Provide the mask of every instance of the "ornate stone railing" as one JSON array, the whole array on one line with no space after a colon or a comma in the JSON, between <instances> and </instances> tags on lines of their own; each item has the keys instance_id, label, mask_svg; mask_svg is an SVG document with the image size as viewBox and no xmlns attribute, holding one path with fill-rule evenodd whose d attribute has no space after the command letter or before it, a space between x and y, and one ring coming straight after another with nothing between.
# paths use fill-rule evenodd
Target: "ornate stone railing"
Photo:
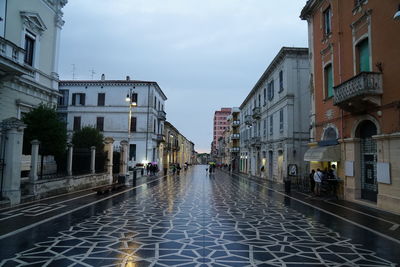
<instances>
[{"instance_id":1,"label":"ornate stone railing","mask_svg":"<svg viewBox=\"0 0 400 267\"><path fill-rule=\"evenodd\" d=\"M261 109L260 107L257 107L253 108L253 118L256 119L262 118L261 117Z\"/></svg>"},{"instance_id":2,"label":"ornate stone railing","mask_svg":"<svg viewBox=\"0 0 400 267\"><path fill-rule=\"evenodd\" d=\"M252 116L250 115L246 115L245 118L245 124L250 125L252 125L253 119L252 121Z\"/></svg>"},{"instance_id":3,"label":"ornate stone railing","mask_svg":"<svg viewBox=\"0 0 400 267\"><path fill-rule=\"evenodd\" d=\"M158 111L158 119L162 120L166 120L166 112L161 110L162 111Z\"/></svg>"},{"instance_id":4,"label":"ornate stone railing","mask_svg":"<svg viewBox=\"0 0 400 267\"><path fill-rule=\"evenodd\" d=\"M334 104L338 105L353 98L360 96L373 95L379 95L383 93L382 86L382 74L374 72L361 72L361 73L346 81L339 85L334 88Z\"/></svg>"}]
</instances>

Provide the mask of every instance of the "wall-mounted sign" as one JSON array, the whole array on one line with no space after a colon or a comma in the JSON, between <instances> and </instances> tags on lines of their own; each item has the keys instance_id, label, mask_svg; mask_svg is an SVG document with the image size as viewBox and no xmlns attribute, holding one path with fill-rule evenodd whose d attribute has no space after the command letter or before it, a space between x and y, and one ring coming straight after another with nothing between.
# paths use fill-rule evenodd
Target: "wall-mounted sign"
<instances>
[{"instance_id":1,"label":"wall-mounted sign","mask_svg":"<svg viewBox=\"0 0 400 267\"><path fill-rule=\"evenodd\" d=\"M390 184L391 184L390 169L390 164L388 163L378 162L377 165L377 181L381 183Z\"/></svg>"},{"instance_id":2,"label":"wall-mounted sign","mask_svg":"<svg viewBox=\"0 0 400 267\"><path fill-rule=\"evenodd\" d=\"M297 166L296 164L289 164L288 167L288 176L297 176L298 173Z\"/></svg>"}]
</instances>

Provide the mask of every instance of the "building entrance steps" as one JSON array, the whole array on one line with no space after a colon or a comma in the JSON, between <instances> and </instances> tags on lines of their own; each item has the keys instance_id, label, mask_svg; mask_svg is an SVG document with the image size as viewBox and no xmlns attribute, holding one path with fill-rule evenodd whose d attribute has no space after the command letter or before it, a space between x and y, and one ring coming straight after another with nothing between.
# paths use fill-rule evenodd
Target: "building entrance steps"
<instances>
[{"instance_id":1,"label":"building entrance steps","mask_svg":"<svg viewBox=\"0 0 400 267\"><path fill-rule=\"evenodd\" d=\"M251 180L262 186L292 199L313 207L359 226L373 231L390 239L394 239L400 242L400 215L381 210L370 206L344 200L336 200L329 196L325 197L317 197L310 193L297 192L293 187L290 194L285 193L284 185L255 176L250 176L242 174L234 173L233 176L240 177L240 179L246 179Z\"/></svg>"}]
</instances>

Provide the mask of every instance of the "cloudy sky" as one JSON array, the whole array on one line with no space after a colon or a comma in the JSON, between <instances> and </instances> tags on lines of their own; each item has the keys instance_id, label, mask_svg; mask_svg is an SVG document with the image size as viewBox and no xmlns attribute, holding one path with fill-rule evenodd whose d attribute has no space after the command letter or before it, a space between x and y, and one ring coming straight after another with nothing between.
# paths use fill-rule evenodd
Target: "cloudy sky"
<instances>
[{"instance_id":1,"label":"cloudy sky","mask_svg":"<svg viewBox=\"0 0 400 267\"><path fill-rule=\"evenodd\" d=\"M124 79L128 74L132 79L157 81L168 98L166 105L167 118L178 130L195 143L198 152L208 152L212 141L213 119L214 111L223 107L239 106L252 88L260 76L282 46L307 47L307 24L299 19L299 13L307 0L70 0L64 10L64 25L61 38L60 65L60 79L72 79L73 63L75 67L75 79L92 79L91 69L95 72L94 79L98 79L103 72L107 79Z\"/></svg>"}]
</instances>

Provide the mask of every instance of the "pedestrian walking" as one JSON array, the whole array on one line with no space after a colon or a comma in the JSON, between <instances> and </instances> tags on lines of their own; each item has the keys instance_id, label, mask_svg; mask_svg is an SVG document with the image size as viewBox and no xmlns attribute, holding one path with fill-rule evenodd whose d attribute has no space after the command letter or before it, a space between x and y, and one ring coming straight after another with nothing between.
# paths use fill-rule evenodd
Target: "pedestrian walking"
<instances>
[{"instance_id":1,"label":"pedestrian walking","mask_svg":"<svg viewBox=\"0 0 400 267\"><path fill-rule=\"evenodd\" d=\"M314 175L315 187L315 194L318 196L320 196L321 192L321 187L322 177L323 175L320 169L318 168Z\"/></svg>"},{"instance_id":2,"label":"pedestrian walking","mask_svg":"<svg viewBox=\"0 0 400 267\"><path fill-rule=\"evenodd\" d=\"M314 179L315 171L313 168L310 174L309 173L310 189L311 193L314 193L315 187L315 181Z\"/></svg>"}]
</instances>

